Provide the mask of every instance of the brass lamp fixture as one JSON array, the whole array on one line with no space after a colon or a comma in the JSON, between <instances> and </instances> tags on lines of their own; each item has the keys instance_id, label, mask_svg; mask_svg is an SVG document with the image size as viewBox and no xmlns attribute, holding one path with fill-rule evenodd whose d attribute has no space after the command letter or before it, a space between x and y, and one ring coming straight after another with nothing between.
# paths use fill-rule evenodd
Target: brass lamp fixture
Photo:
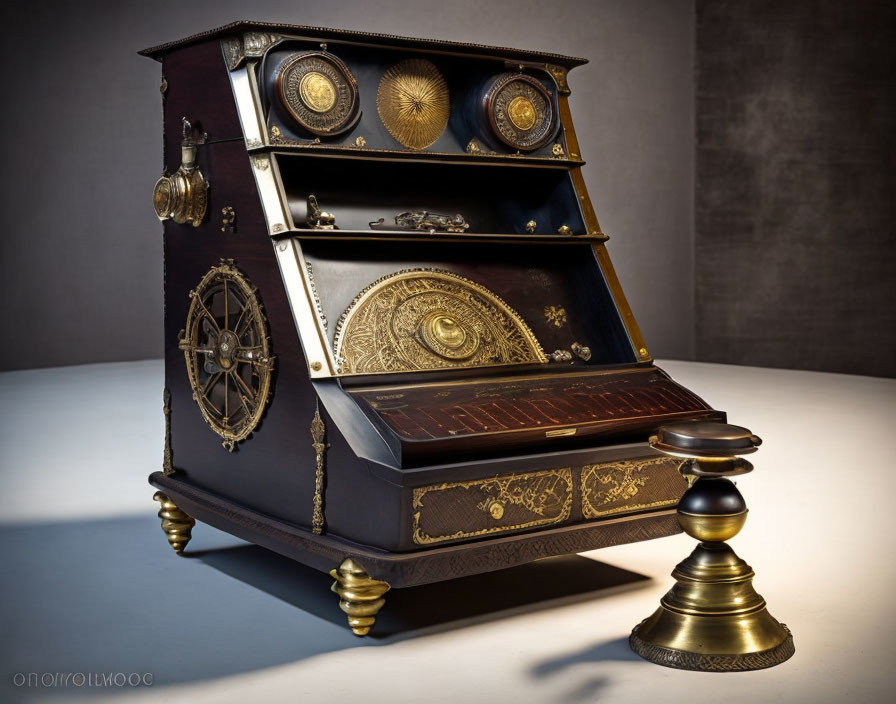
<instances>
[{"instance_id":1,"label":"brass lamp fixture","mask_svg":"<svg viewBox=\"0 0 896 704\"><path fill-rule=\"evenodd\" d=\"M206 213L208 202L208 184L197 166L197 156L198 146L205 143L206 137L205 133L195 138L192 124L185 116L182 120L182 131L183 135L181 147L182 163L176 172L172 175L163 174L155 184L153 194L153 204L157 217L162 221L171 219L178 224L190 224L197 228L202 222Z\"/></svg>"},{"instance_id":2,"label":"brass lamp fixture","mask_svg":"<svg viewBox=\"0 0 896 704\"><path fill-rule=\"evenodd\" d=\"M663 598L657 611L634 628L629 641L633 651L651 662L679 669L720 672L755 670L780 664L794 655L794 646L791 632L768 613L765 600L752 587L753 570L724 542L738 534L746 521L747 509L743 498L729 477L752 472L752 464L737 456L754 452L762 441L745 428L715 422L687 422L662 427L650 439L651 446L667 454L690 459L680 468L691 486L678 503L678 520L685 532L701 542L688 558L679 564L671 574L678 581Z\"/></svg>"}]
</instances>

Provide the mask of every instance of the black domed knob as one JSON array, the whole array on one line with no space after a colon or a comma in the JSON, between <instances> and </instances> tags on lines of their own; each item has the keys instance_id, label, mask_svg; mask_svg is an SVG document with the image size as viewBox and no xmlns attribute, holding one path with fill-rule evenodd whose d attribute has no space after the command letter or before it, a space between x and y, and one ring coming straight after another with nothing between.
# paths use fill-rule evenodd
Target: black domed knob
<instances>
[{"instance_id":1,"label":"black domed knob","mask_svg":"<svg viewBox=\"0 0 896 704\"><path fill-rule=\"evenodd\" d=\"M697 515L727 515L740 513L745 511L747 507L743 497L732 482L726 479L700 479L683 495L678 505L678 510Z\"/></svg>"},{"instance_id":2,"label":"black domed knob","mask_svg":"<svg viewBox=\"0 0 896 704\"><path fill-rule=\"evenodd\" d=\"M650 445L656 449L669 454L696 457L731 457L755 452L762 440L743 427L721 423L704 421L694 421L661 426L650 439Z\"/></svg>"}]
</instances>

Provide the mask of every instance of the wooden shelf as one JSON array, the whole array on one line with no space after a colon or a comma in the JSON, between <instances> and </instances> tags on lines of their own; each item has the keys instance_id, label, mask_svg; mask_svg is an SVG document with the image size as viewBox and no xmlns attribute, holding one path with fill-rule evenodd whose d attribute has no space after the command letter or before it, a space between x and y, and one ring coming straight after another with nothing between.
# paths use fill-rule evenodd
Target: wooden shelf
<instances>
[{"instance_id":1,"label":"wooden shelf","mask_svg":"<svg viewBox=\"0 0 896 704\"><path fill-rule=\"evenodd\" d=\"M319 230L296 228L278 235L274 239L280 239L296 237L302 240L329 240L334 241L343 240L354 241L363 240L408 241L420 242L424 241L483 242L503 242L515 244L579 244L585 242L603 242L609 238L603 233L596 234L564 236L547 233L467 233L435 232L431 234L427 231L385 230Z\"/></svg>"},{"instance_id":2,"label":"wooden shelf","mask_svg":"<svg viewBox=\"0 0 896 704\"><path fill-rule=\"evenodd\" d=\"M251 154L268 151L278 156L303 156L364 161L382 161L394 163L432 163L480 166L518 167L566 170L582 166L586 163L580 160L491 153L479 153L475 154L463 153L378 149L316 143L290 145L274 144L248 149Z\"/></svg>"}]
</instances>

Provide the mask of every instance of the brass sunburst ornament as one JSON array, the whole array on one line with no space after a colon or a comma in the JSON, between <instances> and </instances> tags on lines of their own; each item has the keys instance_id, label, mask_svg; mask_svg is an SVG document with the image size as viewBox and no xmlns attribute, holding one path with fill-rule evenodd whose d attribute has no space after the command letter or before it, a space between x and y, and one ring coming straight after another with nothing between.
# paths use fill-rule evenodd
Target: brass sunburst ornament
<instances>
[{"instance_id":1,"label":"brass sunburst ornament","mask_svg":"<svg viewBox=\"0 0 896 704\"><path fill-rule=\"evenodd\" d=\"M389 133L401 144L412 149L423 149L434 143L447 127L450 110L449 91L445 79L434 64L424 59L414 58L403 60L392 66L385 72L379 84L377 95L377 105L379 116Z\"/></svg>"}]
</instances>

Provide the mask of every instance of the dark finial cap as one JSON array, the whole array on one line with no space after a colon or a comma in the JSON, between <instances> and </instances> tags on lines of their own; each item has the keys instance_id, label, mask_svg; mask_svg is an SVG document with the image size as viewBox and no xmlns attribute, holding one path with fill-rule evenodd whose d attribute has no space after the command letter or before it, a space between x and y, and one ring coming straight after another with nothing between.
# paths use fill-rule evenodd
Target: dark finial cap
<instances>
[{"instance_id":1,"label":"dark finial cap","mask_svg":"<svg viewBox=\"0 0 896 704\"><path fill-rule=\"evenodd\" d=\"M649 441L653 448L670 454L694 457L732 457L755 452L762 441L748 429L738 426L714 422L697 421L665 425L659 428Z\"/></svg>"}]
</instances>

